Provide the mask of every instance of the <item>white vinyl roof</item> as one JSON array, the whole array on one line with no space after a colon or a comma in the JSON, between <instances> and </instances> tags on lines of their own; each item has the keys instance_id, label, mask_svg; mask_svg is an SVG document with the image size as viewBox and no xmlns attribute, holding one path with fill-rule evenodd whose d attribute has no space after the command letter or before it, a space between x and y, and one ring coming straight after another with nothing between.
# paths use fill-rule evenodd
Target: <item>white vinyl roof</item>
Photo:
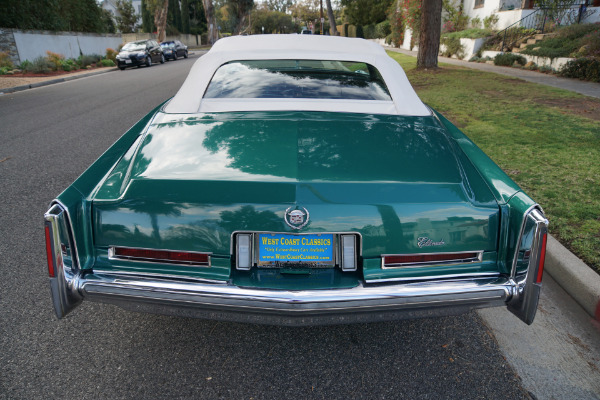
<instances>
[{"instance_id":1,"label":"white vinyl roof","mask_svg":"<svg viewBox=\"0 0 600 400\"><path fill-rule=\"evenodd\" d=\"M175 96L165 107L165 112L174 113L224 112L245 111L322 111L421 116L432 115L429 110L418 97L399 64L387 55L382 47L374 43L363 39L314 35L255 35L251 36L236 36L218 40L210 51L195 62L183 85ZM202 98L213 75L220 66L230 61L264 60L268 59L295 59L349 61L369 63L378 69L387 86L393 101L321 99L233 99L229 98L209 99Z\"/></svg>"}]
</instances>

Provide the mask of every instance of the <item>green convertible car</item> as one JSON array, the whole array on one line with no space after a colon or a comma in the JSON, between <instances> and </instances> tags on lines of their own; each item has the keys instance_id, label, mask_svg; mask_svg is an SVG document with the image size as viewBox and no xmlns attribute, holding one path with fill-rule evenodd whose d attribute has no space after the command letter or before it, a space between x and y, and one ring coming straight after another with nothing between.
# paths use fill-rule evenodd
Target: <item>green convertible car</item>
<instances>
[{"instance_id":1,"label":"green convertible car","mask_svg":"<svg viewBox=\"0 0 600 400\"><path fill-rule=\"evenodd\" d=\"M420 101L401 68L379 45L360 39L306 35L264 35L224 38L196 62L179 92L133 126L52 203L45 216L48 265L53 305L60 319L84 300L112 303L132 310L255 323L303 325L359 322L456 314L477 307L504 306L529 325L534 319L541 286L548 223L540 207L454 125Z\"/></svg>"}]
</instances>

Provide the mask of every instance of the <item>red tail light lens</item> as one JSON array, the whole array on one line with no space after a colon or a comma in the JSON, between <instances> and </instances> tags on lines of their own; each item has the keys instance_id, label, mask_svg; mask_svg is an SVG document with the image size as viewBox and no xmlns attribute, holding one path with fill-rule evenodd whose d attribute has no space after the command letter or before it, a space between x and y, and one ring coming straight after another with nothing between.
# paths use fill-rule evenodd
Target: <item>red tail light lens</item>
<instances>
[{"instance_id":1,"label":"red tail light lens","mask_svg":"<svg viewBox=\"0 0 600 400\"><path fill-rule=\"evenodd\" d=\"M209 265L210 257L210 253L204 253L188 252L165 250L158 250L120 247L113 247L111 257L119 259L133 260L155 262L171 263L197 265Z\"/></svg>"},{"instance_id":2,"label":"red tail light lens","mask_svg":"<svg viewBox=\"0 0 600 400\"><path fill-rule=\"evenodd\" d=\"M546 250L547 238L547 234L544 234L543 237L542 242L542 246L540 250L540 256L538 270L536 278L536 283L541 283L542 281L543 274L545 261Z\"/></svg>"},{"instance_id":3,"label":"red tail light lens","mask_svg":"<svg viewBox=\"0 0 600 400\"><path fill-rule=\"evenodd\" d=\"M466 252L462 253L443 253L407 255L387 255L383 256L383 266L389 268L413 265L440 263L440 264L447 263L464 263L481 261L481 252Z\"/></svg>"},{"instance_id":4,"label":"red tail light lens","mask_svg":"<svg viewBox=\"0 0 600 400\"><path fill-rule=\"evenodd\" d=\"M49 275L51 278L55 277L54 259L52 249L50 230L50 228L48 222L45 226L46 249L47 257L48 269Z\"/></svg>"}]
</instances>

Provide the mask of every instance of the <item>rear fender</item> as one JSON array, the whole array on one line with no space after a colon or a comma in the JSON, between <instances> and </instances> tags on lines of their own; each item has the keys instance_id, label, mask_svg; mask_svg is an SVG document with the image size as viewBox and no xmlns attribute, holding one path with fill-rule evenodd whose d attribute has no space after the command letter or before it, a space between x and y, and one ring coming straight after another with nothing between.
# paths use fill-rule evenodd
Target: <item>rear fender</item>
<instances>
[{"instance_id":1,"label":"rear fender","mask_svg":"<svg viewBox=\"0 0 600 400\"><path fill-rule=\"evenodd\" d=\"M79 277L80 270L77 257L77 251L72 233L69 215L64 206L58 202L54 202L44 216L45 220L46 240L51 293L54 309L56 314L59 319L64 317L72 310L79 305L82 300L82 296L78 292L76 282Z\"/></svg>"}]
</instances>

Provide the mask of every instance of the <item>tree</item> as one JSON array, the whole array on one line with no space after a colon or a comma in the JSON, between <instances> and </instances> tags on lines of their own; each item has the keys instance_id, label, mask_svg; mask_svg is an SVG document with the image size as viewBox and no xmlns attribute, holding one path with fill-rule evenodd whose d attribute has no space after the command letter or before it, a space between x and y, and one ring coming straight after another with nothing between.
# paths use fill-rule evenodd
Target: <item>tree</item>
<instances>
[{"instance_id":1,"label":"tree","mask_svg":"<svg viewBox=\"0 0 600 400\"><path fill-rule=\"evenodd\" d=\"M438 59L441 30L441 22L442 0L422 0L421 29L419 39L419 46L417 58L417 69L428 69L437 68L438 64Z\"/></svg>"},{"instance_id":2,"label":"tree","mask_svg":"<svg viewBox=\"0 0 600 400\"><path fill-rule=\"evenodd\" d=\"M59 13L64 22L63 24L64 30L80 32L102 32L103 28L103 22L101 8L95 0L60 0Z\"/></svg>"},{"instance_id":3,"label":"tree","mask_svg":"<svg viewBox=\"0 0 600 400\"><path fill-rule=\"evenodd\" d=\"M142 20L142 31L148 33L156 32L156 28L154 24L153 14L149 8L147 4L149 0L142 0L141 4Z\"/></svg>"},{"instance_id":4,"label":"tree","mask_svg":"<svg viewBox=\"0 0 600 400\"><path fill-rule=\"evenodd\" d=\"M334 14L331 3L331 0L326 0L327 12L330 28L330 34L333 36L339 36L340 34L337 30L335 17Z\"/></svg>"},{"instance_id":5,"label":"tree","mask_svg":"<svg viewBox=\"0 0 600 400\"><path fill-rule=\"evenodd\" d=\"M319 17L319 4L318 0L300 0L290 7L292 17L299 21L309 27L311 23L318 21Z\"/></svg>"},{"instance_id":6,"label":"tree","mask_svg":"<svg viewBox=\"0 0 600 400\"><path fill-rule=\"evenodd\" d=\"M103 27L104 25L103 31L109 33L116 33L116 28L115 23L113 19L112 14L109 10L102 9L102 15Z\"/></svg>"},{"instance_id":7,"label":"tree","mask_svg":"<svg viewBox=\"0 0 600 400\"><path fill-rule=\"evenodd\" d=\"M294 4L293 0L267 0L266 3L268 10L282 12L282 13L286 13L288 9L289 8Z\"/></svg>"},{"instance_id":8,"label":"tree","mask_svg":"<svg viewBox=\"0 0 600 400\"><path fill-rule=\"evenodd\" d=\"M132 4L130 0L116 0L115 4L117 12L117 14L115 17L119 31L123 33L131 33L135 32L137 23L138 17Z\"/></svg>"},{"instance_id":9,"label":"tree","mask_svg":"<svg viewBox=\"0 0 600 400\"><path fill-rule=\"evenodd\" d=\"M60 31L73 31L102 33L107 32L108 27L102 9L95 0L26 0L16 1L2 0L0 4L0 26L6 28Z\"/></svg>"},{"instance_id":10,"label":"tree","mask_svg":"<svg viewBox=\"0 0 600 400\"><path fill-rule=\"evenodd\" d=\"M170 0L168 5L167 24L167 33L170 35L178 35L181 31L181 11L180 7L179 0Z\"/></svg>"},{"instance_id":11,"label":"tree","mask_svg":"<svg viewBox=\"0 0 600 400\"><path fill-rule=\"evenodd\" d=\"M291 16L282 12L271 10L267 8L267 7L259 7L252 11L251 18L251 33L255 34L259 34L263 33L262 29L264 26L264 34L279 33L285 33L298 32L299 28L293 21Z\"/></svg>"},{"instance_id":12,"label":"tree","mask_svg":"<svg viewBox=\"0 0 600 400\"><path fill-rule=\"evenodd\" d=\"M204 12L206 17L208 32L208 40L211 45L215 43L218 38L217 35L217 27L214 9L213 5L212 0L204 0L202 1L204 8Z\"/></svg>"},{"instance_id":13,"label":"tree","mask_svg":"<svg viewBox=\"0 0 600 400\"><path fill-rule=\"evenodd\" d=\"M207 19L205 15L204 8L202 0L189 0L188 8L188 12L190 19L190 34L200 35L208 31L207 23Z\"/></svg>"},{"instance_id":14,"label":"tree","mask_svg":"<svg viewBox=\"0 0 600 400\"><path fill-rule=\"evenodd\" d=\"M242 33L247 27L247 20L250 13L254 5L254 0L229 0L227 4L231 16L234 24L233 27L232 34L236 35Z\"/></svg>"},{"instance_id":15,"label":"tree","mask_svg":"<svg viewBox=\"0 0 600 400\"><path fill-rule=\"evenodd\" d=\"M355 25L365 25L376 24L387 19L387 12L392 4L392 0L341 0L341 4L345 7L345 14L349 23Z\"/></svg>"},{"instance_id":16,"label":"tree","mask_svg":"<svg viewBox=\"0 0 600 400\"><path fill-rule=\"evenodd\" d=\"M181 32L185 34L189 34L190 32L190 20L189 5L188 0L181 0Z\"/></svg>"},{"instance_id":17,"label":"tree","mask_svg":"<svg viewBox=\"0 0 600 400\"><path fill-rule=\"evenodd\" d=\"M147 6L151 13L154 17L154 24L157 29L157 40L160 42L164 41L166 36L166 31L168 8L169 0L147 0Z\"/></svg>"}]
</instances>

